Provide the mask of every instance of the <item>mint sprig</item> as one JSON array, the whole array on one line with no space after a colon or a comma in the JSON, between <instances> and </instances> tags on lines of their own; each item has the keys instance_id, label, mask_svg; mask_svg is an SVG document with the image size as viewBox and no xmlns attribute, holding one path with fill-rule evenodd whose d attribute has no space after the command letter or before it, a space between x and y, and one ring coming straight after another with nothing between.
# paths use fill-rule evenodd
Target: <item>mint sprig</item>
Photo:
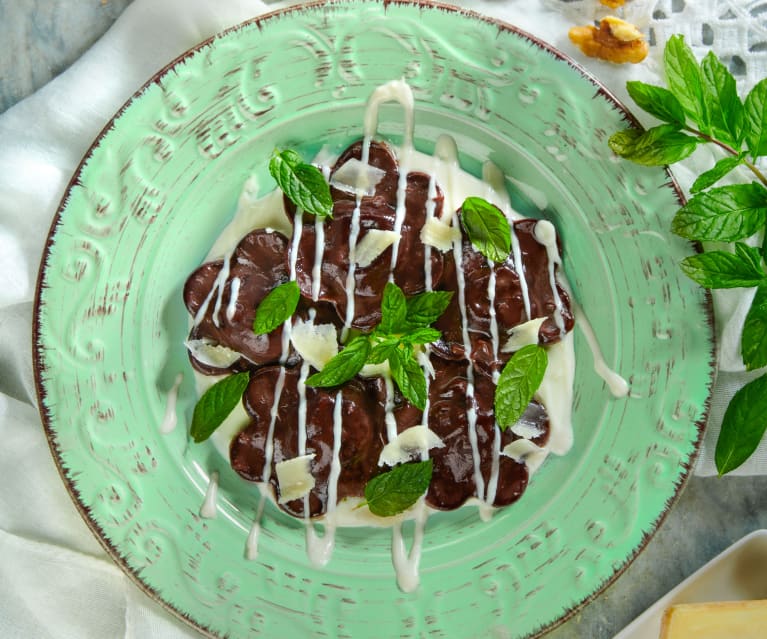
<instances>
[{"instance_id":1,"label":"mint sprig","mask_svg":"<svg viewBox=\"0 0 767 639\"><path fill-rule=\"evenodd\" d=\"M245 371L223 378L206 390L195 406L190 431L190 435L197 444L207 440L229 415L241 399L249 381L249 373Z\"/></svg>"},{"instance_id":2,"label":"mint sprig","mask_svg":"<svg viewBox=\"0 0 767 639\"><path fill-rule=\"evenodd\" d=\"M360 506L367 505L371 513L378 516L385 517L396 515L410 508L427 490L431 480L433 469L433 461L429 459L424 461L401 464L388 471L374 477L366 483L364 491L365 501Z\"/></svg>"},{"instance_id":3,"label":"mint sprig","mask_svg":"<svg viewBox=\"0 0 767 639\"><path fill-rule=\"evenodd\" d=\"M426 402L426 386L424 372L417 359L418 350L421 346L438 340L441 335L439 331L429 326L442 314L449 304L452 296L452 292L425 292L408 299L396 284L389 282L385 287L382 298L382 319L371 333L356 336L334 357L327 362L322 370L307 378L306 385L316 387L332 387L342 384L357 375L366 364L379 364L388 361L392 377L404 397L420 410L424 410Z\"/></svg>"},{"instance_id":4,"label":"mint sprig","mask_svg":"<svg viewBox=\"0 0 767 639\"><path fill-rule=\"evenodd\" d=\"M302 208L306 212L321 218L332 217L333 202L328 184L320 170L312 164L305 163L297 152L288 149L283 151L275 150L268 165L270 173L286 196L298 207Z\"/></svg>"},{"instance_id":5,"label":"mint sprig","mask_svg":"<svg viewBox=\"0 0 767 639\"><path fill-rule=\"evenodd\" d=\"M672 223L672 232L692 240L734 243L731 250L712 250L687 257L681 263L682 271L701 286L714 289L723 288L758 287L745 322L741 338L741 355L748 371L767 366L767 271L764 260L767 250L767 179L755 162L767 154L767 78L756 84L743 101L737 93L736 81L724 63L710 51L699 64L681 34L670 37L664 50L664 66L669 89L638 82L627 82L627 90L638 106L664 123L645 131L630 128L610 136L609 146L616 154L640 164L661 165L676 162L690 155L701 144L717 146L721 156L710 169L698 176L690 189L694 196L677 213ZM746 461L760 443L767 425L767 378L766 374L745 385L733 398L725 414L715 454L715 462L720 475L730 472ZM714 186L741 166L751 172L757 181L723 186ZM762 235L762 246L757 248L744 241Z\"/></svg>"},{"instance_id":6,"label":"mint sprig","mask_svg":"<svg viewBox=\"0 0 767 639\"><path fill-rule=\"evenodd\" d=\"M296 281L289 281L275 287L258 305L254 320L253 329L256 334L268 334L281 325L292 316L296 309L300 298L300 290Z\"/></svg>"},{"instance_id":7,"label":"mint sprig","mask_svg":"<svg viewBox=\"0 0 767 639\"><path fill-rule=\"evenodd\" d=\"M521 348L511 357L500 374L495 392L495 416L499 427L502 431L515 424L525 411L542 381L548 364L548 358L546 350L537 344L531 344Z\"/></svg>"}]
</instances>

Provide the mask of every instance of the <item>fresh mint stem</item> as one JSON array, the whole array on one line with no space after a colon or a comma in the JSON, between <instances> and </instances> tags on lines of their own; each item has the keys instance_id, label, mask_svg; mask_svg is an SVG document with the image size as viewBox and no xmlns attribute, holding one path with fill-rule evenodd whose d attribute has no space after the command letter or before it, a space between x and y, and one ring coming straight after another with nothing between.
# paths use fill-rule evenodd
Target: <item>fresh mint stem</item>
<instances>
[{"instance_id":1,"label":"fresh mint stem","mask_svg":"<svg viewBox=\"0 0 767 639\"><path fill-rule=\"evenodd\" d=\"M684 129L703 140L717 145L730 155L738 156L740 152L731 146L712 136L704 133L699 130L689 126L685 126ZM754 163L748 160L744 159L743 164L759 179L761 183L767 186L767 178Z\"/></svg>"}]
</instances>

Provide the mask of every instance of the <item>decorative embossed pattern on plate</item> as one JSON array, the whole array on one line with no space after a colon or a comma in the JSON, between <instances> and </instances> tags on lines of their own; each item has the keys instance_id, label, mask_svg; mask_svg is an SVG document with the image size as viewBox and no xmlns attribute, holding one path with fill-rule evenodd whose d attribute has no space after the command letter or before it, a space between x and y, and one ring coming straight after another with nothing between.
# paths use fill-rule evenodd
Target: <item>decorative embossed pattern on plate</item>
<instances>
[{"instance_id":1,"label":"decorative embossed pattern on plate","mask_svg":"<svg viewBox=\"0 0 767 639\"><path fill-rule=\"evenodd\" d=\"M675 263L692 248L667 232L679 196L668 173L615 160L607 151L605 138L628 118L604 89L558 53L507 26L451 8L409 3L346 1L291 10L242 25L196 48L147 84L110 123L82 163L67 192L53 228L41 273L35 328L37 372L44 421L61 473L84 517L117 560L148 592L198 628L217 636L440 637L528 637L560 620L604 587L640 549L658 525L688 473L697 452L712 374L712 335L706 295L680 275ZM325 569L312 568L305 554L303 525L266 505L256 561L244 560L245 541L260 498L255 489L238 478L211 445L190 446L186 432L195 398L191 372L182 344L188 327L180 290L234 211L243 182L253 176L261 193L272 189L266 162L274 146L292 147L310 155L326 142L338 150L360 134L365 100L374 86L404 76L416 94L416 146L428 153L442 131L456 136L463 167L476 174L489 158L510 176L513 201L524 213L541 215L532 202L541 203L563 237L566 268L575 296L591 320L608 363L631 381L631 397L614 400L591 368L591 354L576 328L575 447L566 457L548 460L521 501L483 524L471 507L432 517L428 525L417 593L399 593L392 569L389 530L357 528L338 531L336 551ZM178 400L179 428L160 433L168 394L179 372L185 373ZM198 516L210 472L220 473L218 517L204 520ZM402 135L402 115L394 105L382 108L380 131L395 141Z\"/></svg>"}]
</instances>

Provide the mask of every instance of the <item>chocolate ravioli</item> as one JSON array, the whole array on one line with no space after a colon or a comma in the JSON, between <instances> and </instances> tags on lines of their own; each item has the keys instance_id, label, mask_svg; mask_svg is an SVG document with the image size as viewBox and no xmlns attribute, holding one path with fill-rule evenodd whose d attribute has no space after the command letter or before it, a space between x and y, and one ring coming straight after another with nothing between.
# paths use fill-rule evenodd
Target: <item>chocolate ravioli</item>
<instances>
[{"instance_id":1,"label":"chocolate ravioli","mask_svg":"<svg viewBox=\"0 0 767 639\"><path fill-rule=\"evenodd\" d=\"M305 387L303 405L299 398L300 355L292 349L282 362L282 326L266 336L256 336L251 329L257 305L273 288L289 279L291 241L275 231L255 230L243 238L225 265L223 260L203 264L187 280L183 294L190 315L199 317L189 337L225 346L242 355L228 370L217 369L189 355L197 371L208 375L237 370L251 371L242 402L251 422L231 442L230 457L233 470L251 482L269 481L280 500L275 464L298 456L299 410L305 410L305 453L313 456L309 466L316 484L307 497L278 504L284 511L296 517L319 516L327 512L330 471L333 458L333 425L336 402L341 401L340 473L336 487L337 499L363 496L366 482L385 470L377 461L386 442L386 388L382 377L356 377L335 389ZM429 451L434 470L425 501L435 509L454 510L474 496L500 507L516 501L527 487L527 466L501 454L493 473L493 452L518 438L509 428L502 432L495 425L493 410L494 377L511 353L493 354L487 286L491 266L463 235L461 247L461 264L467 284L465 291L471 353L464 352L454 252L431 249L432 288L455 292L450 306L435 325L444 337L432 346L430 360L435 375L429 381L428 415L411 405L395 388L392 412L398 432L425 422L445 445ZM312 301L312 271L316 258L315 218L304 214L296 259L296 277L302 294L296 318L314 315L314 324L331 323L340 337L348 309L346 282L349 271L349 241L356 204L353 194L332 187L333 218L325 220L319 297ZM426 249L420 238L428 201L429 176L411 171L405 178L405 212L393 280L410 296L426 290L424 263ZM563 336L554 319L555 305L550 285L546 249L534 238L535 219L514 222L514 229L520 245L533 318L545 317L539 331L539 344L552 344ZM384 171L372 194L360 198L358 243L370 229L394 229L400 175L395 156L385 144L373 142L368 163ZM393 248L389 247L367 266L355 270L353 329L369 330L379 322L382 292L390 274ZM495 311L500 335L527 320L518 273L511 258L496 267ZM549 437L549 420L544 406L533 400L521 420L541 433L532 442L542 447ZM276 390L281 373L284 379L273 429L272 456L267 465L266 451ZM361 141L345 150L331 170L331 177L349 158L361 159ZM567 293L559 287L565 332L572 329L573 318ZM468 407L475 407L476 457L472 448ZM440 188L436 188L435 215L439 215L444 201ZM286 214L294 221L296 209L285 199ZM234 278L239 278L235 301L231 302Z\"/></svg>"}]
</instances>

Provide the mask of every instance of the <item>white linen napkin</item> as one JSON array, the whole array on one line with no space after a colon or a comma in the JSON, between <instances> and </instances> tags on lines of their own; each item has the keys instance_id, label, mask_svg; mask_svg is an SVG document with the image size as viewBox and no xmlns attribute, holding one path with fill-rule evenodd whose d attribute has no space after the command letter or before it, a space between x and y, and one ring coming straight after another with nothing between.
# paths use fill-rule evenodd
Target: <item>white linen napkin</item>
<instances>
[{"instance_id":1,"label":"white linen napkin","mask_svg":"<svg viewBox=\"0 0 767 639\"><path fill-rule=\"evenodd\" d=\"M148 599L111 563L78 514L64 488L50 456L37 410L30 351L33 295L40 258L50 223L69 179L96 135L127 98L161 67L193 45L227 27L288 2L267 5L257 0L134 0L111 30L74 65L44 88L0 116L0 304L0 465L4 476L0 492L0 636L7 639L112 637L173 639L200 636ZM513 23L572 54L626 102L625 82L631 78L660 83L659 48L640 66L619 67L581 57L569 44L566 30L576 22L585 23L604 10L595 0L543 0L539 2L478 0L460 4ZM711 423L697 472L710 475L718 421L731 394L748 378L738 367L736 346L742 317L743 292L719 296L717 307L724 369L712 403ZM652 27L660 45L671 32L690 33L689 41L702 48L691 27L720 13L716 0L697 3L694 13L673 12L671 2L635 0L630 6L632 21ZM705 159L695 157L675 173L686 187ZM767 473L767 445L740 472ZM652 18L655 7L668 5L667 18ZM743 35L738 49L753 69ZM727 51L737 46L727 39ZM750 17L736 17L742 23Z\"/></svg>"}]
</instances>

